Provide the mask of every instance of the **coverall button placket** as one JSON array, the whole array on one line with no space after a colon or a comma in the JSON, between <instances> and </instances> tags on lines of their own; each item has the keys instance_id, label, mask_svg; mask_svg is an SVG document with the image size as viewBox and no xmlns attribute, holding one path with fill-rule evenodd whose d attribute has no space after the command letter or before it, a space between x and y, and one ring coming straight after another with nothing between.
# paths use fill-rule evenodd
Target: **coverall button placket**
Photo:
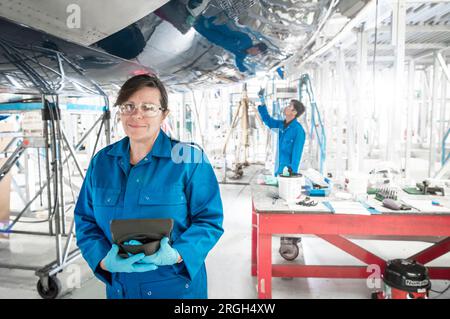
<instances>
[{"instance_id":1,"label":"coverall button placket","mask_svg":"<svg viewBox=\"0 0 450 319\"><path fill-rule=\"evenodd\" d=\"M134 168L140 167L140 166L144 165L148 165L152 163L152 160L148 157L150 156L147 156L144 158L135 165Z\"/></svg>"},{"instance_id":2,"label":"coverall button placket","mask_svg":"<svg viewBox=\"0 0 450 319\"><path fill-rule=\"evenodd\" d=\"M121 287L116 284L114 284L114 287L116 292L119 297L123 297L124 294L121 288Z\"/></svg>"},{"instance_id":3,"label":"coverall button placket","mask_svg":"<svg viewBox=\"0 0 450 319\"><path fill-rule=\"evenodd\" d=\"M119 166L122 170L125 176L128 176L129 172L129 166L128 168L126 164L127 162L127 157L125 156L123 156L119 159L118 164Z\"/></svg>"},{"instance_id":4,"label":"coverall button placket","mask_svg":"<svg viewBox=\"0 0 450 319\"><path fill-rule=\"evenodd\" d=\"M127 211L134 208L136 204L135 203L137 200L138 188L139 184L137 183L136 182L136 177L135 175L137 174L138 170L130 170L129 174L128 175L125 180L124 184L126 184L126 186L124 198L124 211Z\"/></svg>"},{"instance_id":5,"label":"coverall button placket","mask_svg":"<svg viewBox=\"0 0 450 319\"><path fill-rule=\"evenodd\" d=\"M145 186L145 180L148 178L142 176L143 172L140 166L145 166L145 175L151 174L151 170L147 170L147 167L151 167L153 161L151 157L147 156L147 161L143 160L139 161L129 172L128 176L126 178L126 187L124 201L124 211L135 209L135 206L138 199L139 190ZM145 200L151 200L149 199L145 198Z\"/></svg>"}]
</instances>

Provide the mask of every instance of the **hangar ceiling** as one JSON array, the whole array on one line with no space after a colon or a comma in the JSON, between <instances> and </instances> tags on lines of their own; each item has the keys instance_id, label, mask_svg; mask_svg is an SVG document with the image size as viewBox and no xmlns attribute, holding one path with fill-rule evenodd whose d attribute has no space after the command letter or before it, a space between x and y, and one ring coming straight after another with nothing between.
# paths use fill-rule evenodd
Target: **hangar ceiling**
<instances>
[{"instance_id":1,"label":"hangar ceiling","mask_svg":"<svg viewBox=\"0 0 450 319\"><path fill-rule=\"evenodd\" d=\"M339 46L345 50L345 59L350 62L356 59L356 31L364 26L368 36L369 55L377 55L377 63L392 63L393 55L391 24L393 0L314 0L195 0L149 1L139 0L131 2L104 0L91 1L11 0L0 0L0 13L3 32L0 39L22 50L27 47L30 54L39 47L64 49L63 53L81 68L85 75L107 89L113 89L129 76L141 72L154 72L173 88L179 90L239 82L285 65L285 72L296 72L308 63L319 63L327 60L332 61L336 59L333 48ZM445 49L449 43L450 5L444 1L430 2L418 0L404 0L407 7L406 46L406 57L411 58L438 49ZM247 71L243 72L238 69L236 54L230 44L239 47L235 34L245 37L254 44L261 42L267 46L266 53L253 56L249 54L245 60ZM0 87L3 91L15 89L10 78L20 73L3 54L1 64ZM201 19L208 20L209 31L224 30L228 32L220 41L196 27ZM79 7L80 28L69 28L74 18L73 4ZM50 58L45 63L51 63L57 60ZM379 23L379 27L375 28L375 17Z\"/></svg>"}]
</instances>

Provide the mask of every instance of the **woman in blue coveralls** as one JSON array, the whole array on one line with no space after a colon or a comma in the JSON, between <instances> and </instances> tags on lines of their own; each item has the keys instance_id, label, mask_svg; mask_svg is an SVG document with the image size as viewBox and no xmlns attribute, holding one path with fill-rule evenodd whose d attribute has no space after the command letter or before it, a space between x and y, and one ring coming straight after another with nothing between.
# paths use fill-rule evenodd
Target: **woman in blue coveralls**
<instances>
[{"instance_id":1,"label":"woman in blue coveralls","mask_svg":"<svg viewBox=\"0 0 450 319\"><path fill-rule=\"evenodd\" d=\"M119 108L120 118L127 137L104 148L94 156L89 166L75 209L75 216L77 243L83 256L96 276L105 283L107 298L207 298L207 280L204 260L223 233L223 209L217 179L210 164L200 148L172 140L159 128L168 113L168 95L162 83L155 77L148 75L137 75L126 81L119 92L116 104ZM124 259L118 255L119 247L111 241L110 222L114 219L139 219L143 218L170 218L174 220L170 241L165 236L161 241L159 250L152 255L137 254ZM181 148L184 155L180 159Z\"/></svg>"}]
</instances>

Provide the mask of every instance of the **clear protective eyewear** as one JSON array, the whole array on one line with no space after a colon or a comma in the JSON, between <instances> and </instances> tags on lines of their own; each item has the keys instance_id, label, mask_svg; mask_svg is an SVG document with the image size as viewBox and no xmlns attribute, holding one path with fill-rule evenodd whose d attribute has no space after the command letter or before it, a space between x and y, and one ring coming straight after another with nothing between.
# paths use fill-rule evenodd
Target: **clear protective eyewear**
<instances>
[{"instance_id":1,"label":"clear protective eyewear","mask_svg":"<svg viewBox=\"0 0 450 319\"><path fill-rule=\"evenodd\" d=\"M130 115L134 114L137 109L139 108L141 113L144 117L154 117L158 115L163 108L159 105L154 104L150 103L143 103L139 105L141 106L137 106L132 102L125 102L125 103L117 105L119 109L120 114L125 115Z\"/></svg>"}]
</instances>

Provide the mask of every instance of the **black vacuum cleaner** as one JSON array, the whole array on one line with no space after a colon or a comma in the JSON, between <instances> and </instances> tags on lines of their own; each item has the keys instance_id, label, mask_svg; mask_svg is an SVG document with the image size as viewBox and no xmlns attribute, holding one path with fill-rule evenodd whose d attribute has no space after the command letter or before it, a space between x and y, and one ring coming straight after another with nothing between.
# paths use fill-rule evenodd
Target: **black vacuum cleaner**
<instances>
[{"instance_id":1,"label":"black vacuum cleaner","mask_svg":"<svg viewBox=\"0 0 450 319\"><path fill-rule=\"evenodd\" d=\"M413 260L405 259L395 259L387 262L387 264L383 276L383 282L384 286L382 291L374 292L372 295L373 299L426 299L429 297L429 293L431 286L427 268L423 265Z\"/></svg>"}]
</instances>

